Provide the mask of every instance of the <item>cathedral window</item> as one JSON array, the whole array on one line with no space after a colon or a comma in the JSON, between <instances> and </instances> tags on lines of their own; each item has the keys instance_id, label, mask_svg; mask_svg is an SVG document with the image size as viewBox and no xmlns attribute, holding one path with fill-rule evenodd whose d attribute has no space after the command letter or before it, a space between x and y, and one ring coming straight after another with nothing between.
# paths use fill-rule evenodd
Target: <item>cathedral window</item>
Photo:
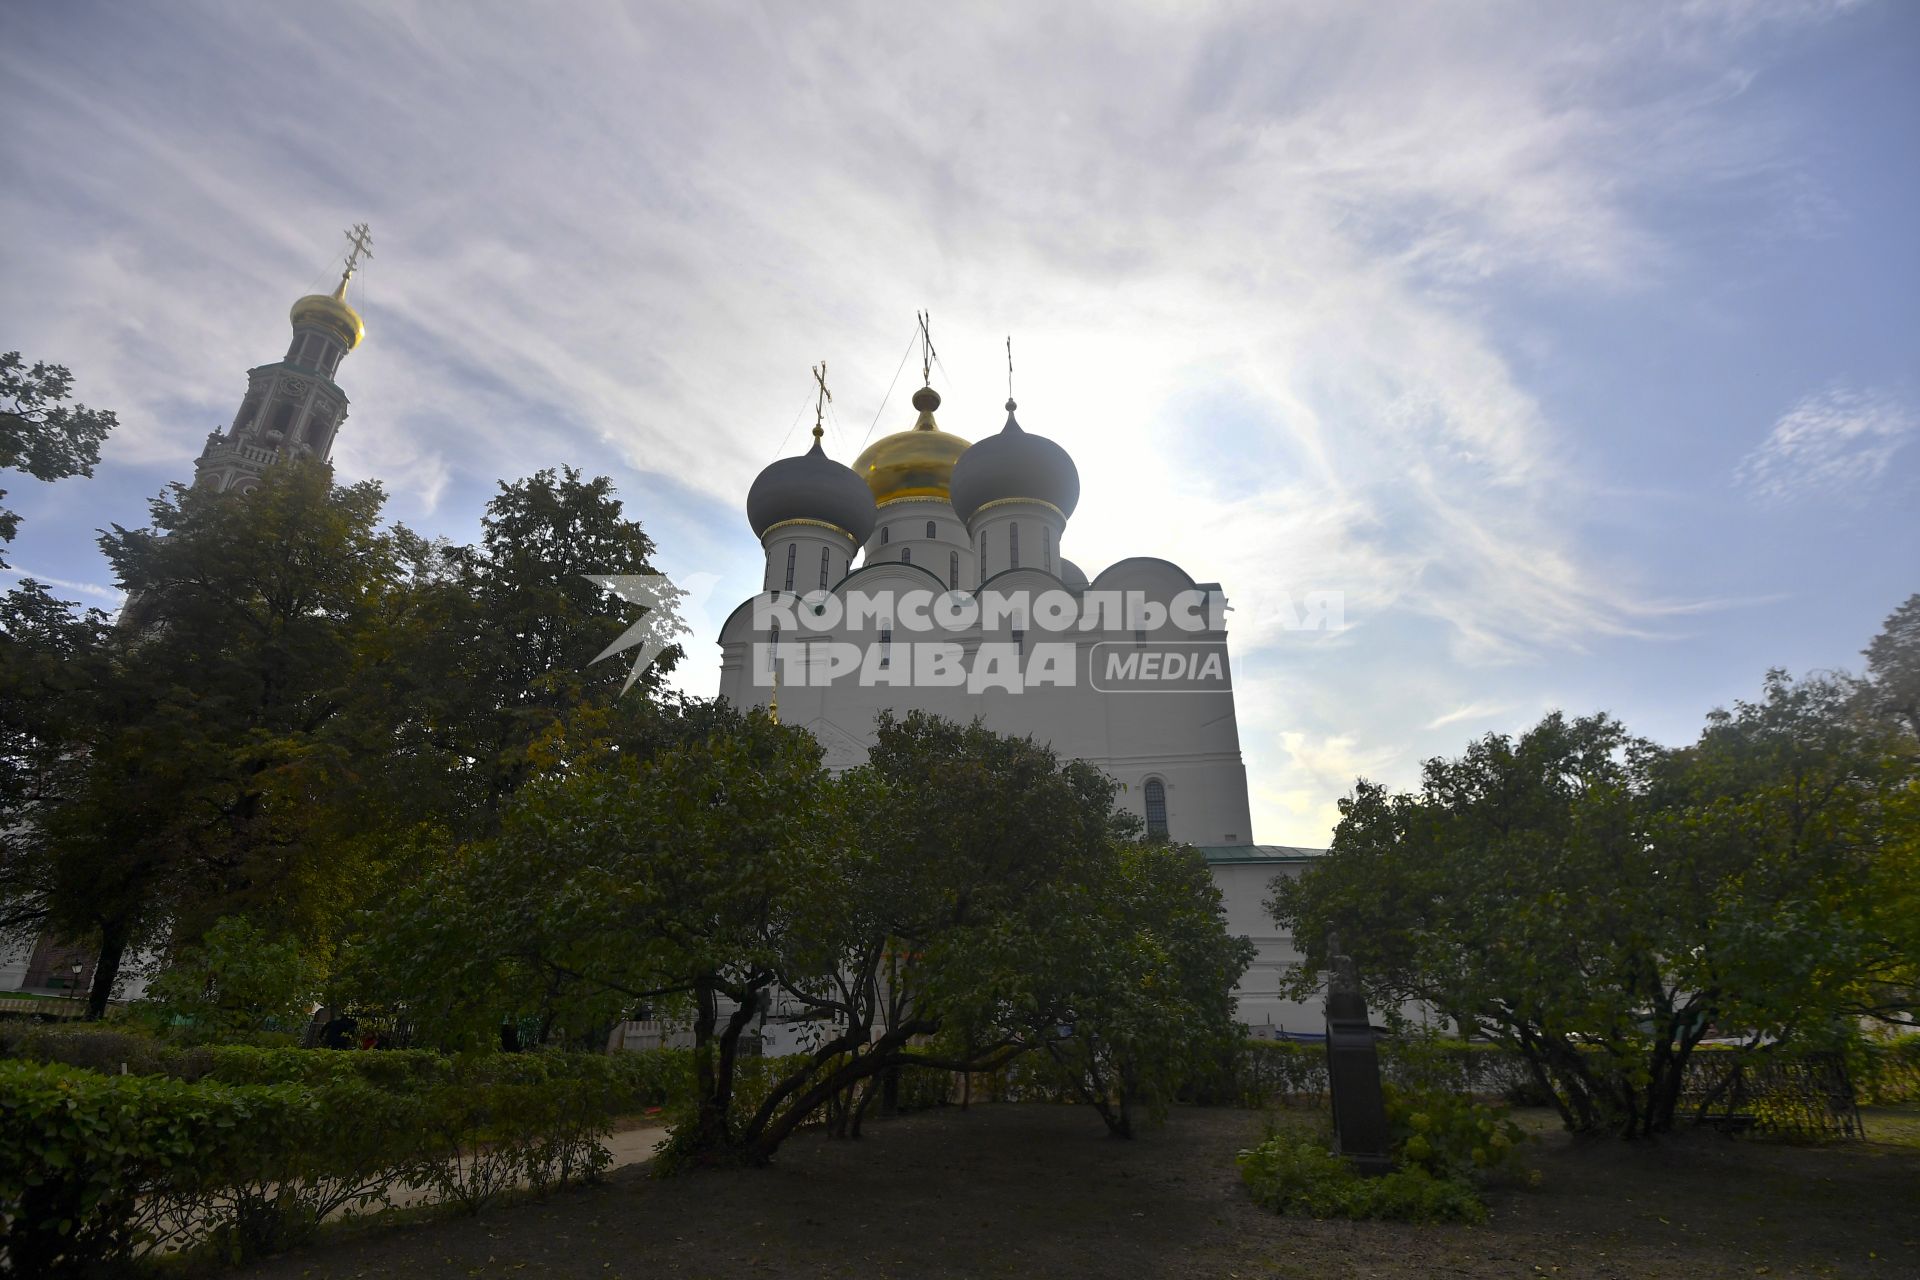
<instances>
[{"instance_id":1,"label":"cathedral window","mask_svg":"<svg viewBox=\"0 0 1920 1280\"><path fill-rule=\"evenodd\" d=\"M887 545L890 541L890 527L883 527L881 531L881 541L882 545Z\"/></svg>"},{"instance_id":2,"label":"cathedral window","mask_svg":"<svg viewBox=\"0 0 1920 1280\"><path fill-rule=\"evenodd\" d=\"M785 571L784 589L790 591L794 589L796 572L797 544L789 543Z\"/></svg>"},{"instance_id":3,"label":"cathedral window","mask_svg":"<svg viewBox=\"0 0 1920 1280\"><path fill-rule=\"evenodd\" d=\"M901 558L901 563L910 565L912 562L910 546L902 549Z\"/></svg>"},{"instance_id":4,"label":"cathedral window","mask_svg":"<svg viewBox=\"0 0 1920 1280\"><path fill-rule=\"evenodd\" d=\"M768 671L776 670L779 643L780 639L780 628L777 622L771 625L770 634L770 642L768 652Z\"/></svg>"},{"instance_id":5,"label":"cathedral window","mask_svg":"<svg viewBox=\"0 0 1920 1280\"><path fill-rule=\"evenodd\" d=\"M1009 558L1010 568L1016 569L1020 567L1020 552L1017 522L1011 522L1009 528Z\"/></svg>"},{"instance_id":6,"label":"cathedral window","mask_svg":"<svg viewBox=\"0 0 1920 1280\"><path fill-rule=\"evenodd\" d=\"M936 528L936 521L928 520L926 527L926 538L933 539L937 537Z\"/></svg>"},{"instance_id":7,"label":"cathedral window","mask_svg":"<svg viewBox=\"0 0 1920 1280\"><path fill-rule=\"evenodd\" d=\"M1049 572L1053 572L1051 538L1051 532L1050 528L1043 527L1043 561L1042 568Z\"/></svg>"},{"instance_id":8,"label":"cathedral window","mask_svg":"<svg viewBox=\"0 0 1920 1280\"><path fill-rule=\"evenodd\" d=\"M1156 778L1147 780L1145 787L1145 808L1148 837L1165 839L1169 834L1164 783Z\"/></svg>"},{"instance_id":9,"label":"cathedral window","mask_svg":"<svg viewBox=\"0 0 1920 1280\"><path fill-rule=\"evenodd\" d=\"M883 669L890 667L891 650L893 631L889 626L880 628L879 637L881 653L878 665Z\"/></svg>"},{"instance_id":10,"label":"cathedral window","mask_svg":"<svg viewBox=\"0 0 1920 1280\"><path fill-rule=\"evenodd\" d=\"M1025 631L1022 629L1016 628L1011 631L1012 640L1015 645L1017 655L1024 657L1024 645Z\"/></svg>"},{"instance_id":11,"label":"cathedral window","mask_svg":"<svg viewBox=\"0 0 1920 1280\"><path fill-rule=\"evenodd\" d=\"M959 575L959 561L957 551L950 553L950 589L957 590Z\"/></svg>"},{"instance_id":12,"label":"cathedral window","mask_svg":"<svg viewBox=\"0 0 1920 1280\"><path fill-rule=\"evenodd\" d=\"M819 586L823 591L829 584L830 561L831 557L830 549L823 547L820 561Z\"/></svg>"}]
</instances>

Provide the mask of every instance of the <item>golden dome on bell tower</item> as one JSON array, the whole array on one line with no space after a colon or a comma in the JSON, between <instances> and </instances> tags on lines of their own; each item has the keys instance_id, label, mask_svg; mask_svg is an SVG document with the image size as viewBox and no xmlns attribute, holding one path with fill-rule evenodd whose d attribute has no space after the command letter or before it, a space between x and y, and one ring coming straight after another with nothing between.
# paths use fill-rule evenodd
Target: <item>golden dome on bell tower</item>
<instances>
[{"instance_id":1,"label":"golden dome on bell tower","mask_svg":"<svg viewBox=\"0 0 1920 1280\"><path fill-rule=\"evenodd\" d=\"M365 325L359 313L345 301L347 287L361 259L371 257L371 238L367 223L356 223L346 234L350 247L340 281L331 294L314 294L300 298L289 311L290 321L296 326L306 324L318 327L340 341L349 353L365 338Z\"/></svg>"},{"instance_id":2,"label":"golden dome on bell tower","mask_svg":"<svg viewBox=\"0 0 1920 1280\"><path fill-rule=\"evenodd\" d=\"M953 466L971 442L938 429L933 414L941 402L940 395L929 386L923 386L911 400L920 415L912 428L879 439L860 454L852 469L866 481L878 505L902 498L928 497L948 500Z\"/></svg>"},{"instance_id":3,"label":"golden dome on bell tower","mask_svg":"<svg viewBox=\"0 0 1920 1280\"><path fill-rule=\"evenodd\" d=\"M319 327L341 341L349 352L355 349L365 337L365 324L358 312L344 300L347 284L352 274L350 270L344 274L333 292L327 295L316 294L303 297L294 304L289 313L290 320L294 325L309 324Z\"/></svg>"}]
</instances>

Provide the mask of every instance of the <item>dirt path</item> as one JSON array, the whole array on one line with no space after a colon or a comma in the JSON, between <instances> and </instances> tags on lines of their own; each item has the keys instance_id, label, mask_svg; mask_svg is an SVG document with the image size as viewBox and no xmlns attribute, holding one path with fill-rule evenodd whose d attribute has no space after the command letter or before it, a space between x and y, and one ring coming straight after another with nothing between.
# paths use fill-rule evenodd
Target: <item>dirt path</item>
<instances>
[{"instance_id":1,"label":"dirt path","mask_svg":"<svg viewBox=\"0 0 1920 1280\"><path fill-rule=\"evenodd\" d=\"M776 1167L655 1181L637 1166L618 1171L606 1185L477 1218L366 1232L271 1261L247 1273L262 1278L537 1276L580 1277L917 1277L1579 1276L1583 1277L1920 1276L1920 1150L1885 1146L1792 1148L1711 1138L1648 1147L1550 1137L1533 1152L1543 1185L1498 1196L1488 1226L1440 1228L1282 1219L1256 1210L1240 1190L1231 1154L1261 1135L1262 1116L1241 1111L1185 1110L1132 1144L1109 1140L1093 1116L1078 1108L997 1106L947 1110L874 1124L857 1144L806 1136L790 1143Z\"/></svg>"}]
</instances>

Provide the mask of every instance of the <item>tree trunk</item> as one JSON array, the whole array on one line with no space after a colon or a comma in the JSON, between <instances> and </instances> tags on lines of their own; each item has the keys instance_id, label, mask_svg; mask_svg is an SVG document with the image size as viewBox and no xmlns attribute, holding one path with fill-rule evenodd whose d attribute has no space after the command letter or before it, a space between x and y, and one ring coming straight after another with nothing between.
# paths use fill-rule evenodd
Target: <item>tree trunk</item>
<instances>
[{"instance_id":1,"label":"tree trunk","mask_svg":"<svg viewBox=\"0 0 1920 1280\"><path fill-rule=\"evenodd\" d=\"M122 965L131 930L124 919L117 918L104 925L99 955L92 978L85 1020L97 1021L103 1018Z\"/></svg>"}]
</instances>

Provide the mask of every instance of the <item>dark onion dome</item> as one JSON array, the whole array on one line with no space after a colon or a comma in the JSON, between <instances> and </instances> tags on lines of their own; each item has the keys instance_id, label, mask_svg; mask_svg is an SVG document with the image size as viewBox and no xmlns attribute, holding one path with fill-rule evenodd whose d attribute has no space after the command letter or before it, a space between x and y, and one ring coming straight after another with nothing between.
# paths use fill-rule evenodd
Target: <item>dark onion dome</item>
<instances>
[{"instance_id":1,"label":"dark onion dome","mask_svg":"<svg viewBox=\"0 0 1920 1280\"><path fill-rule=\"evenodd\" d=\"M757 537L776 524L792 520L807 520L828 524L849 534L856 543L864 543L873 531L877 518L876 503L866 483L849 468L826 457L818 435L805 455L778 459L763 470L754 481L747 497L747 517Z\"/></svg>"},{"instance_id":2,"label":"dark onion dome","mask_svg":"<svg viewBox=\"0 0 1920 1280\"><path fill-rule=\"evenodd\" d=\"M1059 562L1059 572L1057 576L1069 587L1076 589L1085 589L1090 585L1086 574L1072 561L1062 558Z\"/></svg>"},{"instance_id":3,"label":"dark onion dome","mask_svg":"<svg viewBox=\"0 0 1920 1280\"><path fill-rule=\"evenodd\" d=\"M1065 450L1050 439L1023 431L1014 416L1015 401L1007 401L1008 418L1001 432L972 444L955 464L951 482L951 502L961 520L970 523L975 513L992 502L1011 499L1040 500L1057 507L1065 517L1071 515L1077 503L1080 487L1076 466Z\"/></svg>"}]
</instances>

